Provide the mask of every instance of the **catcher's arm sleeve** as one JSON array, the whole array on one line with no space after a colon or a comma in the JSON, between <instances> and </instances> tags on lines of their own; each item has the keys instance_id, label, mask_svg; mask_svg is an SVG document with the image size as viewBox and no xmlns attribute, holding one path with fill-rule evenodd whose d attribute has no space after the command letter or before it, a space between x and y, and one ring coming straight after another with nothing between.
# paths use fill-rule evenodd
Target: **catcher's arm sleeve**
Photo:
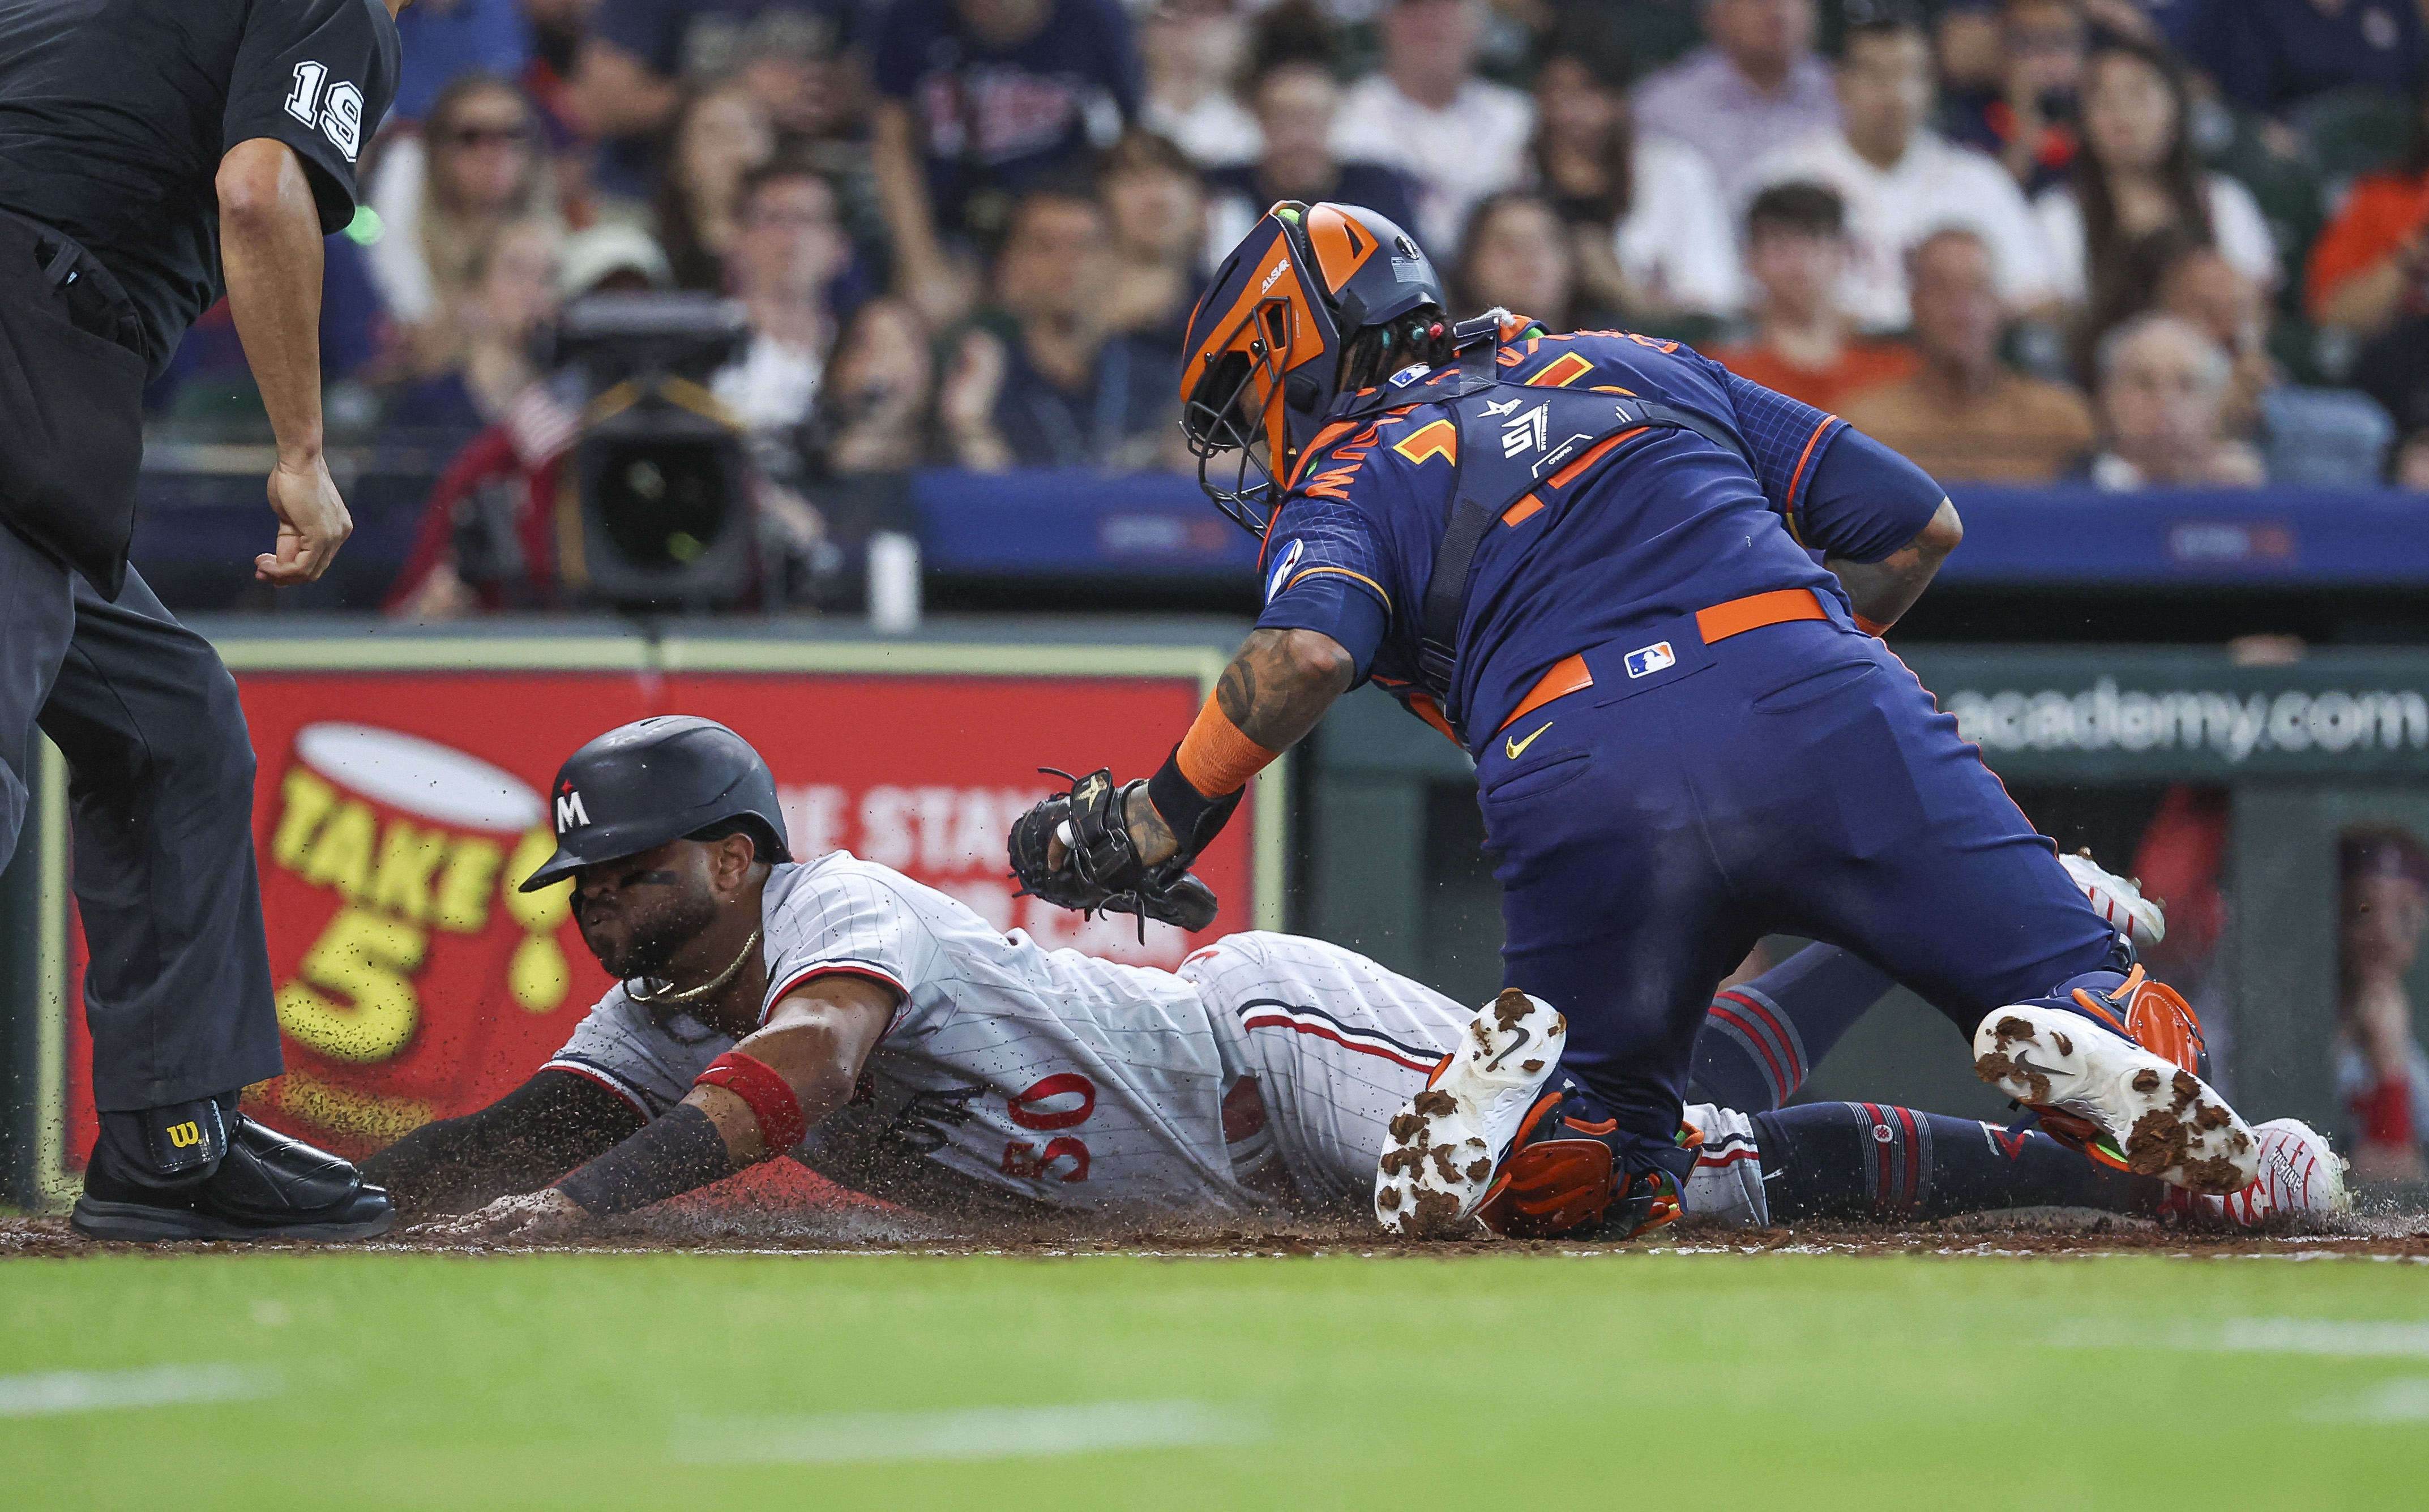
<instances>
[{"instance_id":1,"label":"catcher's arm sleeve","mask_svg":"<svg viewBox=\"0 0 2429 1512\"><path fill-rule=\"evenodd\" d=\"M1142 857L1154 864L1176 851L1193 857L1218 833L1248 780L1309 732L1354 681L1356 659L1341 643L1314 630L1261 628L1252 633L1228 666L1184 738L1148 785L1147 796L1156 814L1170 830L1172 847L1141 846Z\"/></svg>"},{"instance_id":2,"label":"catcher's arm sleeve","mask_svg":"<svg viewBox=\"0 0 2429 1512\"><path fill-rule=\"evenodd\" d=\"M399 1210L413 1215L471 1211L504 1194L535 1190L609 1148L633 1132L641 1119L632 1104L603 1085L569 1072L545 1069L499 1101L467 1116L422 1125L361 1164L365 1180L387 1189Z\"/></svg>"}]
</instances>

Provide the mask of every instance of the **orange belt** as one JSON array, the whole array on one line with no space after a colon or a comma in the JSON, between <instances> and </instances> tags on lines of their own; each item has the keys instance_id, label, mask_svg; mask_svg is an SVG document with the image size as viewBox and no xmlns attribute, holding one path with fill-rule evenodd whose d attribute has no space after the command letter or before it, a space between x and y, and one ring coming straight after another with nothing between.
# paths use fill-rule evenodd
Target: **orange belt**
<instances>
[{"instance_id":1,"label":"orange belt","mask_svg":"<svg viewBox=\"0 0 2429 1512\"><path fill-rule=\"evenodd\" d=\"M1760 593L1702 609L1694 616L1700 636L1708 646L1746 632L1780 623L1828 618L1816 592L1806 587ZM1573 655L1553 666L1526 695L1499 729L1503 730L1551 701L1595 685L1582 655Z\"/></svg>"}]
</instances>

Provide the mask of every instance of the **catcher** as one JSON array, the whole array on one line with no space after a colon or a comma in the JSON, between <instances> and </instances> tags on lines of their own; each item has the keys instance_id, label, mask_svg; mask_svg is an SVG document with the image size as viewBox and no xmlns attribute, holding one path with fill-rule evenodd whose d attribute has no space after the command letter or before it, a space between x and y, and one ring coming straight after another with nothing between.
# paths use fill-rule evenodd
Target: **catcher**
<instances>
[{"instance_id":1,"label":"catcher","mask_svg":"<svg viewBox=\"0 0 2429 1512\"><path fill-rule=\"evenodd\" d=\"M1508 992L1479 1014L1336 945L1277 934L1237 934L1193 955L1178 974L1120 966L999 933L954 899L845 853L791 863L768 768L737 735L707 720L660 717L608 732L565 764L555 791L581 797L584 820L560 822L560 850L525 885L573 875L584 939L622 980L527 1084L480 1113L419 1128L369 1163L407 1211L482 1210L438 1229L460 1237L540 1238L589 1215L626 1211L786 1152L845 1185L920 1209L965 1215L1074 1208L1212 1215L1293 1208L1438 1207L1451 1199L1439 1163L1378 1173L1396 1110L1428 1088L1470 1102L1489 1140L1506 1143L1528 1110L1550 1097L1564 1027L1544 1004ZM1776 1109L1838 1033L1886 989L1886 978L1840 951L1816 947L1721 1001L1727 1032L1699 1047L1699 1077L1741 1108L1694 1107L1687 1205L1727 1224L1756 1224L1808 1216L1930 1216L1972 1207L2068 1202L2156 1211L2169 1189L2087 1165L2045 1138L1867 1104ZM2289 1126L2273 1181L2211 1211L2233 1220L2336 1201L2335 1161L2306 1130ZM1514 1233L1546 1228L1530 1193L1510 1191L1493 1211ZM1876 1158L1879 1130L1901 1143L1895 1167Z\"/></svg>"},{"instance_id":2,"label":"catcher","mask_svg":"<svg viewBox=\"0 0 2429 1512\"><path fill-rule=\"evenodd\" d=\"M1049 899L1195 918L1184 869L1228 820L1250 777L1310 731L1340 695L1370 679L1476 758L1481 807L1505 900L1505 982L1567 1015L1566 1095L1524 1130L1508 1172L1489 1171L1456 1193L1462 1219L1502 1181L1570 1192L1561 1208L1626 1232L1673 1214L1694 1160L1674 1140L1710 986L1765 933L1795 934L1849 947L1938 1007L1973 1043L1976 1071L2098 1158L2200 1193L2230 1194L2253 1180L2258 1150L2249 1126L2183 1062L2181 998L2145 976L1970 747L1878 637L1916 600L1962 534L1957 513L1929 476L1835 418L1740 378L1676 343L1611 332L1557 335L1505 312L1453 325L1436 272L1398 225L1354 205L1275 205L1216 272L1190 320L1179 394L1209 498L1261 539L1264 606L1256 628L1163 768L1142 782L1096 780L1017 823L1012 850L1024 885ZM1474 1138L1473 1121L1408 1119L1387 1161ZM1591 1127L1600 1155L1536 1146Z\"/></svg>"}]
</instances>

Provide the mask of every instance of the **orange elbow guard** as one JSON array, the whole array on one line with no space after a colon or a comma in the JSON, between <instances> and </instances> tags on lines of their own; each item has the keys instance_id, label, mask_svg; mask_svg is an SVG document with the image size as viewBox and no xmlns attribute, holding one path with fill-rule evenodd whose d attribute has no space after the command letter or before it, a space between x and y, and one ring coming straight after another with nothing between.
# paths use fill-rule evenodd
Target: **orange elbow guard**
<instances>
[{"instance_id":1,"label":"orange elbow guard","mask_svg":"<svg viewBox=\"0 0 2429 1512\"><path fill-rule=\"evenodd\" d=\"M1249 739L1220 708L1217 699L1210 695L1174 756L1180 772L1202 797L1216 798L1238 791L1262 769L1279 758L1277 753Z\"/></svg>"}]
</instances>

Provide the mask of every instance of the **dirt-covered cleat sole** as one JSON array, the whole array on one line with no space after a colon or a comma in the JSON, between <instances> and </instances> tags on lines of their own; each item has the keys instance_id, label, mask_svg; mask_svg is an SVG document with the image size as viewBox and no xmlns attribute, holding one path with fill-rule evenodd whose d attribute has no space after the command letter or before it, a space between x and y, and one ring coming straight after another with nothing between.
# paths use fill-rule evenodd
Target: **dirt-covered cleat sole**
<instances>
[{"instance_id":1,"label":"dirt-covered cleat sole","mask_svg":"<svg viewBox=\"0 0 2429 1512\"><path fill-rule=\"evenodd\" d=\"M2123 878L2101 867L2087 849L2057 857L2078 889L2084 893L2093 909L2112 927L2139 947L2159 943L2165 936L2165 915L2160 905L2143 896L2138 880Z\"/></svg>"},{"instance_id":2,"label":"dirt-covered cleat sole","mask_svg":"<svg viewBox=\"0 0 2429 1512\"><path fill-rule=\"evenodd\" d=\"M2199 1195L2191 1199L2203 1213L2239 1226L2255 1226L2278 1214L2328 1218L2351 1213L2353 1204L2345 1179L2345 1163L2324 1137L2298 1119L2279 1119L2264 1122L2254 1128L2258 1146L2259 1175L2244 1189L2224 1196Z\"/></svg>"},{"instance_id":3,"label":"dirt-covered cleat sole","mask_svg":"<svg viewBox=\"0 0 2429 1512\"><path fill-rule=\"evenodd\" d=\"M1541 1086L1555 1071L1565 1045L1566 1021L1550 1004L1511 988L1480 1011L1424 1089L1391 1120L1376 1179L1374 1198L1377 1220L1387 1232L1411 1237L1440 1237L1461 1232L1489 1190L1500 1159L1513 1141Z\"/></svg>"},{"instance_id":4,"label":"dirt-covered cleat sole","mask_svg":"<svg viewBox=\"0 0 2429 1512\"><path fill-rule=\"evenodd\" d=\"M2198 1193L2223 1196L2246 1188L2259 1174L2259 1149L2252 1130L2214 1091L2189 1071L2079 1014L2053 1008L2022 1005L1994 1010L1976 1029L1974 1044L1977 1076L2030 1108L2082 1120L2105 1135L2110 1163Z\"/></svg>"}]
</instances>

